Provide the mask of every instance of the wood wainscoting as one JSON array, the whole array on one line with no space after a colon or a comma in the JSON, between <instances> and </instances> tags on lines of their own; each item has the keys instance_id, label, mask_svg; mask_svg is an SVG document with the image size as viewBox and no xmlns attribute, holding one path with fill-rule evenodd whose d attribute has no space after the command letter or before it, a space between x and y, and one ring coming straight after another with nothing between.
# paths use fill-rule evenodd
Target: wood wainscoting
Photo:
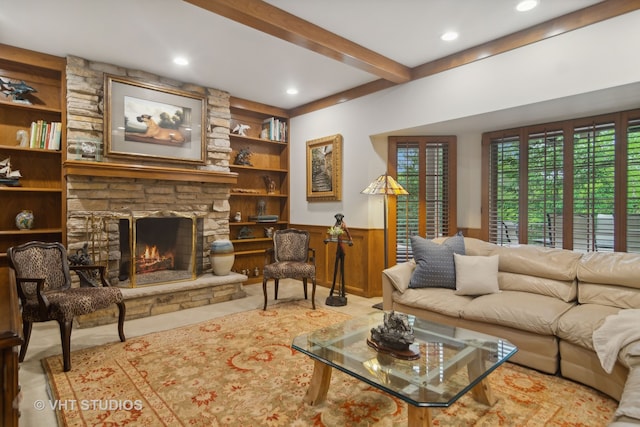
<instances>
[{"instance_id":1,"label":"wood wainscoting","mask_svg":"<svg viewBox=\"0 0 640 427\"><path fill-rule=\"evenodd\" d=\"M349 227L349 229L353 242L352 246L345 245L345 260L344 264L345 288L347 295L351 294L364 297L377 297L382 296L381 274L384 267L384 260L383 247L384 241L383 230L379 229L368 230ZM331 224L324 226L301 225L291 224L290 227L308 231L311 235L310 245L316 252L317 285L331 287L333 279L336 249L336 243L324 243L324 239L328 238L327 230ZM336 286L337 291L340 283L340 278L338 275Z\"/></svg>"}]
</instances>

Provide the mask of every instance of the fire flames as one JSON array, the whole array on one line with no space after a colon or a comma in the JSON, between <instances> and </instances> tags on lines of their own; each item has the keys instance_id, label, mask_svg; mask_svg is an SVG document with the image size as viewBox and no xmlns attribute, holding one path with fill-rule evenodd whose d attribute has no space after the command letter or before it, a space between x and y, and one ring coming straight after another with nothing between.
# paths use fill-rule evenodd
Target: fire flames
<instances>
[{"instance_id":1,"label":"fire flames","mask_svg":"<svg viewBox=\"0 0 640 427\"><path fill-rule=\"evenodd\" d=\"M156 245L145 245L145 251L136 259L136 272L140 274L148 273L161 270L168 270L174 268L174 258L172 253L161 254Z\"/></svg>"},{"instance_id":2,"label":"fire flames","mask_svg":"<svg viewBox=\"0 0 640 427\"><path fill-rule=\"evenodd\" d=\"M145 250L143 254L143 258L147 260L159 260L161 259L157 246L154 245L150 247L147 245L145 245Z\"/></svg>"}]
</instances>

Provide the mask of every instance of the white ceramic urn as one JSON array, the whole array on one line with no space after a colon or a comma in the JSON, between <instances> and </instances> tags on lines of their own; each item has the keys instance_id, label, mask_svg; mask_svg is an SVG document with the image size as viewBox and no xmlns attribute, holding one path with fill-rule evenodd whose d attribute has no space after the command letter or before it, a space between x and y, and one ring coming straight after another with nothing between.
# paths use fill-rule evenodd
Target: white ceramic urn
<instances>
[{"instance_id":1,"label":"white ceramic urn","mask_svg":"<svg viewBox=\"0 0 640 427\"><path fill-rule=\"evenodd\" d=\"M233 243L227 239L221 239L213 241L210 248L210 258L213 274L220 276L229 275L235 259Z\"/></svg>"}]
</instances>

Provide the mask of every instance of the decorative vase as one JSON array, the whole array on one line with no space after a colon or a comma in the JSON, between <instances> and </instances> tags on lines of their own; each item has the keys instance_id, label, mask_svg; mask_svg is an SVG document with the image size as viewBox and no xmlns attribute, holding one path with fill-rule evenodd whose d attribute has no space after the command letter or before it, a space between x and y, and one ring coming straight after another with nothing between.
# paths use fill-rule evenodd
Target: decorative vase
<instances>
[{"instance_id":1,"label":"decorative vase","mask_svg":"<svg viewBox=\"0 0 640 427\"><path fill-rule=\"evenodd\" d=\"M34 216L32 211L28 210L23 210L15 216L15 222L18 229L32 229L34 222Z\"/></svg>"},{"instance_id":2,"label":"decorative vase","mask_svg":"<svg viewBox=\"0 0 640 427\"><path fill-rule=\"evenodd\" d=\"M220 276L228 275L233 265L235 259L233 243L227 239L221 239L212 242L210 249L210 258L213 274Z\"/></svg>"}]
</instances>

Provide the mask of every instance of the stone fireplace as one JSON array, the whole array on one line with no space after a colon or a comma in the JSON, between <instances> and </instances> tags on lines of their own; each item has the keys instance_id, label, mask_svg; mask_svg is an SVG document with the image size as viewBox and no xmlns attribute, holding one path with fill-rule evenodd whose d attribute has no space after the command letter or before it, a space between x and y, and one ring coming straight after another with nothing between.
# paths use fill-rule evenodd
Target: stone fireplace
<instances>
[{"instance_id":1,"label":"stone fireplace","mask_svg":"<svg viewBox=\"0 0 640 427\"><path fill-rule=\"evenodd\" d=\"M210 245L216 239L229 238L229 190L237 181L237 175L229 170L230 145L229 141L230 107L229 94L223 91L180 82L143 72L75 57L67 57L67 154L63 169L67 185L67 245L71 253L87 245L94 262L107 266L109 283L122 287L127 305L127 319L243 297L242 283L247 277L234 273L229 276L212 276L208 254ZM132 78L205 95L206 111L205 165L182 164L145 158L126 158L95 155L101 161L77 161L75 154L85 141L99 142L96 146L104 151L104 73ZM222 293L211 291L212 282L222 286ZM93 320L89 324L107 323L105 319Z\"/></svg>"}]
</instances>

